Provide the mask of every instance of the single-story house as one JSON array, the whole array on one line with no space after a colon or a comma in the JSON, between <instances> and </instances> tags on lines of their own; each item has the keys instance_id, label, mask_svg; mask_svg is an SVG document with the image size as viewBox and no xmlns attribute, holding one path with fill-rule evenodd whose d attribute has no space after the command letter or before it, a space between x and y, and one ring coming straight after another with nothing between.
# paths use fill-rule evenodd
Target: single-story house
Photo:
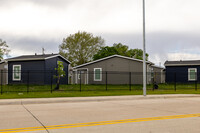
<instances>
[{"instance_id":1,"label":"single-story house","mask_svg":"<svg viewBox=\"0 0 200 133\"><path fill-rule=\"evenodd\" d=\"M160 66L153 65L152 67L151 65L152 69L153 82L158 83L165 83L165 68Z\"/></svg>"},{"instance_id":2,"label":"single-story house","mask_svg":"<svg viewBox=\"0 0 200 133\"><path fill-rule=\"evenodd\" d=\"M8 71L8 64L6 60L2 60L0 63L0 83L4 84L2 85L8 84L8 73L7 75Z\"/></svg>"},{"instance_id":3,"label":"single-story house","mask_svg":"<svg viewBox=\"0 0 200 133\"><path fill-rule=\"evenodd\" d=\"M168 83L173 82L188 83L196 81L200 81L199 80L198 76L199 78L200 66L200 60L184 60L186 61L181 60L179 61L166 61L164 65L165 65L166 69L166 82Z\"/></svg>"},{"instance_id":4,"label":"single-story house","mask_svg":"<svg viewBox=\"0 0 200 133\"><path fill-rule=\"evenodd\" d=\"M25 55L7 59L6 60L8 64L8 84L24 84L28 83L33 84L51 84L51 82L55 83L56 81L56 79L52 76L57 74L55 68L56 68L59 61L63 62L64 70L66 74L66 76L62 78L61 79L60 83L63 84L68 84L68 70L70 63L69 61L62 56L58 54L44 54L40 55L34 54L36 55Z\"/></svg>"},{"instance_id":5,"label":"single-story house","mask_svg":"<svg viewBox=\"0 0 200 133\"><path fill-rule=\"evenodd\" d=\"M80 65L73 68L72 81L73 84L80 84L78 83L87 84L106 84L106 80L108 84L129 84L131 80L131 84L142 84L143 82L143 61L141 60L123 56L119 55L113 55L104 58ZM151 66L155 65L150 61L146 61L147 69L147 84L153 83L152 82L152 78L153 67Z\"/></svg>"}]
</instances>

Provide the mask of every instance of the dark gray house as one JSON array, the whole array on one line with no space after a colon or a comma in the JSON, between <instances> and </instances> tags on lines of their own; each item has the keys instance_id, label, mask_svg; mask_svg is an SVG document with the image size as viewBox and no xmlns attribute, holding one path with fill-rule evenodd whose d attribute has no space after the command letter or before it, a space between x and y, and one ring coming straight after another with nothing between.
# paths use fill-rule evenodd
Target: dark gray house
<instances>
[{"instance_id":1,"label":"dark gray house","mask_svg":"<svg viewBox=\"0 0 200 133\"><path fill-rule=\"evenodd\" d=\"M199 80L198 76L199 78L200 66L200 60L189 60L185 61L182 60L178 61L166 61L164 65L165 65L166 69L166 82L168 83L173 82L177 81L175 82L186 83L193 83L191 82L199 81Z\"/></svg>"},{"instance_id":2,"label":"dark gray house","mask_svg":"<svg viewBox=\"0 0 200 133\"><path fill-rule=\"evenodd\" d=\"M82 84L105 84L107 78L107 83L110 84L129 84L131 79L131 84L142 84L143 82L143 61L141 60L123 56L117 55L114 55L107 57L97 60L87 63L74 67L72 81L72 83L76 84L80 84L80 79ZM152 83L152 81L153 63L149 61L147 61L147 82L148 84ZM163 69L159 69L161 73ZM161 80L159 80L160 84Z\"/></svg>"},{"instance_id":3,"label":"dark gray house","mask_svg":"<svg viewBox=\"0 0 200 133\"><path fill-rule=\"evenodd\" d=\"M64 68L65 73L66 71L66 76L62 78L61 79L60 83L63 84L68 84L68 70L70 62L59 54L46 54L40 55L34 54L36 55L27 55L11 58L7 59L8 65L8 84L25 84L28 82L31 84L51 84L51 81L56 82L56 79L51 80L53 76L57 74L55 70L59 61L63 62Z\"/></svg>"}]
</instances>

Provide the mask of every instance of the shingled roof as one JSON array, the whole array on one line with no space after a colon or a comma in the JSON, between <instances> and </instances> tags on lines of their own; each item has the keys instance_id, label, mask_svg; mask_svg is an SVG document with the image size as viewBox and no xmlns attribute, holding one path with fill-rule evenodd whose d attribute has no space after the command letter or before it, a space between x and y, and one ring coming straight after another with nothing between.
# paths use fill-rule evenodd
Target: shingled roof
<instances>
[{"instance_id":1,"label":"shingled roof","mask_svg":"<svg viewBox=\"0 0 200 133\"><path fill-rule=\"evenodd\" d=\"M68 62L70 63L68 60L59 54L46 54L38 55L34 54L36 55L26 55L10 58L9 58L5 60L9 62L12 61L21 61L36 60L44 60L56 57L58 56L62 58Z\"/></svg>"},{"instance_id":2,"label":"shingled roof","mask_svg":"<svg viewBox=\"0 0 200 133\"><path fill-rule=\"evenodd\" d=\"M167 66L189 66L196 65L200 65L200 60L182 60L178 61L166 61L164 65Z\"/></svg>"}]
</instances>

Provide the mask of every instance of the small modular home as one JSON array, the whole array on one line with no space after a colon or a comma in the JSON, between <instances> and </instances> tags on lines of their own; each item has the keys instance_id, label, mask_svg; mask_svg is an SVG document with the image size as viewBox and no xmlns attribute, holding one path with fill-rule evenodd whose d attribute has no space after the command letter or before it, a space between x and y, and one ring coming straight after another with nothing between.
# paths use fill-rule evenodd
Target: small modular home
<instances>
[{"instance_id":1,"label":"small modular home","mask_svg":"<svg viewBox=\"0 0 200 133\"><path fill-rule=\"evenodd\" d=\"M196 81L200 81L199 80L198 76L199 78L200 66L200 60L184 60L186 61L181 60L179 61L166 61L164 65L165 65L166 69L166 82L168 83L172 82L189 83Z\"/></svg>"},{"instance_id":2,"label":"small modular home","mask_svg":"<svg viewBox=\"0 0 200 133\"><path fill-rule=\"evenodd\" d=\"M8 71L8 64L6 60L2 60L0 63L0 85L2 82L3 85L8 84L8 73L7 75Z\"/></svg>"},{"instance_id":3,"label":"small modular home","mask_svg":"<svg viewBox=\"0 0 200 133\"><path fill-rule=\"evenodd\" d=\"M64 70L66 74L66 76L62 78L61 79L60 83L63 84L68 84L68 70L70 63L69 61L62 56L58 54L46 54L40 55L34 54L36 55L27 55L11 58L7 59L8 65L8 84L25 84L28 82L31 84L51 84L51 82L56 82L56 79L52 78L54 77L52 76L57 74L55 68L56 68L59 61L62 62L63 62Z\"/></svg>"},{"instance_id":4,"label":"small modular home","mask_svg":"<svg viewBox=\"0 0 200 133\"><path fill-rule=\"evenodd\" d=\"M153 65L152 68L152 73L153 79L152 80L154 81L151 81L159 84L160 83L165 83L165 68L160 66Z\"/></svg>"},{"instance_id":5,"label":"small modular home","mask_svg":"<svg viewBox=\"0 0 200 133\"><path fill-rule=\"evenodd\" d=\"M142 84L143 82L143 61L141 60L123 56L117 55L113 55L111 56L100 59L87 63L77 66L73 68L73 72L72 83L77 84L81 83L84 84L106 84L107 81L107 84L129 84L131 80L131 84ZM155 65L151 62L146 60L147 74L147 84L151 84L153 80L152 81L153 75L152 77L153 67L151 66Z\"/></svg>"}]
</instances>

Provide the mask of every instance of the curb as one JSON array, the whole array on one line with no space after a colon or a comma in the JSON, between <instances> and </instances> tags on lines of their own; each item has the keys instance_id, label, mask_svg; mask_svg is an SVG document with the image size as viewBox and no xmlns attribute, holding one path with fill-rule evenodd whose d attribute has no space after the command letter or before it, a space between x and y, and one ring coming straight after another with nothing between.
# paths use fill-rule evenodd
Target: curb
<instances>
[{"instance_id":1,"label":"curb","mask_svg":"<svg viewBox=\"0 0 200 133\"><path fill-rule=\"evenodd\" d=\"M196 94L172 94L170 95L149 95L145 97L140 95L130 96L108 96L90 97L76 97L58 98L40 98L22 99L0 99L0 105L21 105L22 103L25 104L40 104L57 103L66 103L83 102L94 102L107 101L111 101L128 100L139 100L156 99L162 99L179 98L193 98L195 97L200 98L200 95Z\"/></svg>"}]
</instances>

